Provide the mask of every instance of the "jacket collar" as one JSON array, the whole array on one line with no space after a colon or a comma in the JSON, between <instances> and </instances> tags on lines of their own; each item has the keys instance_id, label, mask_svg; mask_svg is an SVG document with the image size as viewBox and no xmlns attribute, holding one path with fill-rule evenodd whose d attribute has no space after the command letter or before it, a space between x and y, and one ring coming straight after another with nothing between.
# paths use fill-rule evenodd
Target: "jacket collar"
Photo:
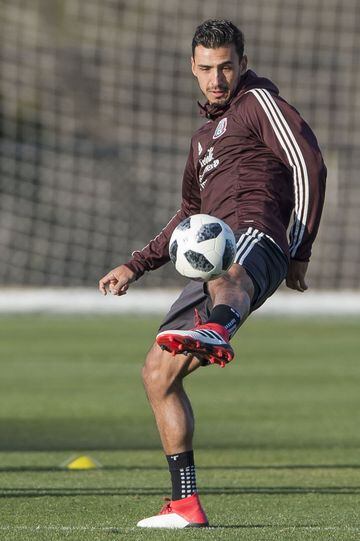
<instances>
[{"instance_id":1,"label":"jacket collar","mask_svg":"<svg viewBox=\"0 0 360 541\"><path fill-rule=\"evenodd\" d=\"M223 115L230 107L233 100L240 92L243 87L243 82L246 77L247 71L240 79L238 84L235 90L228 101L222 105L212 104L207 101L203 106L199 101L197 102L200 110L200 115L207 118L207 119L214 120Z\"/></svg>"},{"instance_id":2,"label":"jacket collar","mask_svg":"<svg viewBox=\"0 0 360 541\"><path fill-rule=\"evenodd\" d=\"M231 107L232 103L252 88L264 88L275 94L278 94L279 90L270 80L259 76L253 71L249 69L242 75L234 92L227 103L223 105L211 104L207 102L203 105L198 102L201 115L211 120L214 120L221 116Z\"/></svg>"}]
</instances>

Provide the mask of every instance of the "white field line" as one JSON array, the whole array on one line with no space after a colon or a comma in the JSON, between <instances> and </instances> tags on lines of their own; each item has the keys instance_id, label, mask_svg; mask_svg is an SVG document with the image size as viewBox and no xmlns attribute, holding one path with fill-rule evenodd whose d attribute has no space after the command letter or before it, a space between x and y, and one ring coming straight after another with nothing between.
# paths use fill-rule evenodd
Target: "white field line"
<instances>
[{"instance_id":1,"label":"white field line","mask_svg":"<svg viewBox=\"0 0 360 541\"><path fill-rule=\"evenodd\" d=\"M103 296L95 289L81 288L41 288L0 289L0 313L7 314L46 313L51 314L130 314L166 314L170 306L177 297L180 291L168 289L143 289L135 287L122 297L115 297L111 295ZM351 315L360 315L360 291L316 291L310 290L303 294L289 290L277 292L256 312L256 316L270 316L279 315L296 316L321 315L328 316Z\"/></svg>"}]
</instances>

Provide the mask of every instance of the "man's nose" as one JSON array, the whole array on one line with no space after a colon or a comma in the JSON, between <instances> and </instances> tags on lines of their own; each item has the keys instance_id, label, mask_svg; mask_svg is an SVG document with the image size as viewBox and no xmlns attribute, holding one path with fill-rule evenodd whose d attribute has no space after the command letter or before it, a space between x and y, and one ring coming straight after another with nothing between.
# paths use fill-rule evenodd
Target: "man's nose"
<instances>
[{"instance_id":1,"label":"man's nose","mask_svg":"<svg viewBox=\"0 0 360 541\"><path fill-rule=\"evenodd\" d=\"M221 70L214 70L213 75L213 85L216 87L221 86L223 82L223 74Z\"/></svg>"}]
</instances>

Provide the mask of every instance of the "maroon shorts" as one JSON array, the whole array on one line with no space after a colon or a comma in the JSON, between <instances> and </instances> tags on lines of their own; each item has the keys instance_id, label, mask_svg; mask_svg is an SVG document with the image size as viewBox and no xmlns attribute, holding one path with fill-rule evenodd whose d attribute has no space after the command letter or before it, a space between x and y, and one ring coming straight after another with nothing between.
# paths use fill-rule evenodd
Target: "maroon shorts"
<instances>
[{"instance_id":1,"label":"maroon shorts","mask_svg":"<svg viewBox=\"0 0 360 541\"><path fill-rule=\"evenodd\" d=\"M251 313L258 308L275 292L286 276L288 267L288 260L286 256L272 239L256 229L249 227L248 229L239 231L236 235L237 241L237 252L235 261L245 268L254 285L254 293L251 303ZM206 321L212 308L212 301L207 292L206 284L202 282L190 281L183 290L170 309L159 329L161 331L169 329L191 329L194 325L194 308L197 308L203 321Z\"/></svg>"}]
</instances>

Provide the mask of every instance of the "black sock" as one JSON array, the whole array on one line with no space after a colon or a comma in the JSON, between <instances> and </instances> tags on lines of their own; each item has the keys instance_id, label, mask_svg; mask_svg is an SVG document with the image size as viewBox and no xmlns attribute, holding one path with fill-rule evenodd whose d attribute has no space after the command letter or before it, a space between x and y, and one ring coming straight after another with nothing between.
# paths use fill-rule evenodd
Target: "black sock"
<instances>
[{"instance_id":1,"label":"black sock","mask_svg":"<svg viewBox=\"0 0 360 541\"><path fill-rule=\"evenodd\" d=\"M172 487L172 500L178 500L190 496L196 492L196 479L193 450L171 455L166 455L169 466L169 470L171 475Z\"/></svg>"},{"instance_id":2,"label":"black sock","mask_svg":"<svg viewBox=\"0 0 360 541\"><path fill-rule=\"evenodd\" d=\"M227 329L231 337L233 336L240 325L241 321L241 317L239 313L235 309L228 305L221 304L215 306L211 312L209 318L205 323L216 323L221 325Z\"/></svg>"}]
</instances>

